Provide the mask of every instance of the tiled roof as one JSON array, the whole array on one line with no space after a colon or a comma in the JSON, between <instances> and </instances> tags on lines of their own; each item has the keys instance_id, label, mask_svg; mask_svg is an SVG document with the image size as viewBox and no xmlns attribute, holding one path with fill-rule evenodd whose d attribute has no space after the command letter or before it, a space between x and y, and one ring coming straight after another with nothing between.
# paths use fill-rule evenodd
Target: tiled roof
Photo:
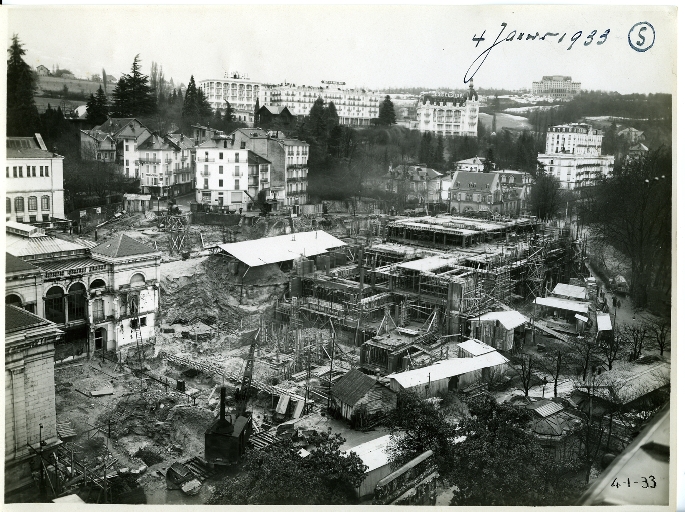
<instances>
[{"instance_id":1,"label":"tiled roof","mask_svg":"<svg viewBox=\"0 0 685 512\"><path fill-rule=\"evenodd\" d=\"M476 156L476 157L471 158L463 160L457 162L457 164L474 165L483 165L484 163L482 159L481 161L481 158Z\"/></svg>"},{"instance_id":2,"label":"tiled roof","mask_svg":"<svg viewBox=\"0 0 685 512\"><path fill-rule=\"evenodd\" d=\"M99 130L111 134L116 137L119 133L128 127L132 123L134 127L133 131L136 135L146 129L136 118L109 118L106 122L101 125L94 128L94 130Z\"/></svg>"},{"instance_id":3,"label":"tiled roof","mask_svg":"<svg viewBox=\"0 0 685 512\"><path fill-rule=\"evenodd\" d=\"M6 253L6 273L19 272L28 272L35 271L39 273L40 269L36 267L9 253Z\"/></svg>"},{"instance_id":4,"label":"tiled roof","mask_svg":"<svg viewBox=\"0 0 685 512\"><path fill-rule=\"evenodd\" d=\"M417 166L413 165L409 166L400 165L391 171L391 177L396 179L398 178L402 178L406 166L407 175L411 181L428 181L442 177L442 174L429 167L423 166Z\"/></svg>"},{"instance_id":5,"label":"tiled roof","mask_svg":"<svg viewBox=\"0 0 685 512\"><path fill-rule=\"evenodd\" d=\"M331 392L334 397L338 398L344 403L353 406L371 390L376 383L375 379L355 369L352 369L340 378L333 386Z\"/></svg>"},{"instance_id":6,"label":"tiled roof","mask_svg":"<svg viewBox=\"0 0 685 512\"><path fill-rule=\"evenodd\" d=\"M156 253L153 249L135 240L124 234L118 234L114 239L106 241L91 249L92 253L114 258Z\"/></svg>"},{"instance_id":7,"label":"tiled roof","mask_svg":"<svg viewBox=\"0 0 685 512\"><path fill-rule=\"evenodd\" d=\"M5 304L5 333L9 333L30 327L43 324L47 326L50 322L21 308Z\"/></svg>"},{"instance_id":8,"label":"tiled roof","mask_svg":"<svg viewBox=\"0 0 685 512\"><path fill-rule=\"evenodd\" d=\"M138 150L171 150L170 144L160 136L155 134L154 133L138 146Z\"/></svg>"},{"instance_id":9,"label":"tiled roof","mask_svg":"<svg viewBox=\"0 0 685 512\"><path fill-rule=\"evenodd\" d=\"M494 190L495 186L494 186L499 177L497 174L493 173L459 171L454 174L452 185L452 189L455 190L475 191L490 190ZM475 184L475 186L469 186L469 184Z\"/></svg>"}]
</instances>

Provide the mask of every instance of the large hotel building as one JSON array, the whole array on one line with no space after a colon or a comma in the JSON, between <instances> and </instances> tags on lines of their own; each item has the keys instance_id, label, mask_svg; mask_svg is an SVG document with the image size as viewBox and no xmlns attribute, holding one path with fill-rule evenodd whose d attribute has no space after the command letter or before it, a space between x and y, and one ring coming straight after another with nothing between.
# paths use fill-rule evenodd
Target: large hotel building
<instances>
[{"instance_id":1,"label":"large hotel building","mask_svg":"<svg viewBox=\"0 0 685 512\"><path fill-rule=\"evenodd\" d=\"M543 76L541 81L532 82L532 94L539 96L547 96L553 99L569 100L579 93L581 84L580 82L573 82L571 76L565 76L556 75L552 76Z\"/></svg>"},{"instance_id":2,"label":"large hotel building","mask_svg":"<svg viewBox=\"0 0 685 512\"><path fill-rule=\"evenodd\" d=\"M451 93L441 95L435 94L422 94L419 99L419 103L416 111L417 113L418 128L420 132L430 132L437 135L450 136L477 136L477 129L479 109L478 95L473 88L473 82L471 81L468 92L464 96Z\"/></svg>"}]
</instances>

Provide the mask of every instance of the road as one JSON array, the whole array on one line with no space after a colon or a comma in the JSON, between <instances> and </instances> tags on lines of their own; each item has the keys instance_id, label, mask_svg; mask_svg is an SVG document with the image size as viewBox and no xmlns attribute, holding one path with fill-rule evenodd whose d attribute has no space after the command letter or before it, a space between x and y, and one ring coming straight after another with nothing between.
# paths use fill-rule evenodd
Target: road
<instances>
[{"instance_id":1,"label":"road","mask_svg":"<svg viewBox=\"0 0 685 512\"><path fill-rule=\"evenodd\" d=\"M177 206L183 211L190 211L190 203L195 200L195 192L190 192L190 193L180 196L175 197Z\"/></svg>"}]
</instances>

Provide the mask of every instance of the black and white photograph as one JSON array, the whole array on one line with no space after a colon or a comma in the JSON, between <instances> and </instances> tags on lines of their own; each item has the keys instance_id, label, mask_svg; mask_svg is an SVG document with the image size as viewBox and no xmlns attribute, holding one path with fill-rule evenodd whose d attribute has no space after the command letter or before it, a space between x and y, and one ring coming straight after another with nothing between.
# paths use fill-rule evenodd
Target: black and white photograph
<instances>
[{"instance_id":1,"label":"black and white photograph","mask_svg":"<svg viewBox=\"0 0 685 512\"><path fill-rule=\"evenodd\" d=\"M350 506L406 505L475 507L633 505L638 510L676 509L675 395L676 271L675 177L677 13L676 6L332 4L155 5L9 5L0 10L6 29L5 135L4 504L9 504Z\"/></svg>"}]
</instances>

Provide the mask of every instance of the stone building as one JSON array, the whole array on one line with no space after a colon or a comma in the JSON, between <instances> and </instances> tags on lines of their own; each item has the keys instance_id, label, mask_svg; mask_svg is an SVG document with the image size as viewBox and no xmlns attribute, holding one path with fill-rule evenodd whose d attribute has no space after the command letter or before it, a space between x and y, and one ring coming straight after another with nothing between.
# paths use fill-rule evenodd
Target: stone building
<instances>
[{"instance_id":1,"label":"stone building","mask_svg":"<svg viewBox=\"0 0 685 512\"><path fill-rule=\"evenodd\" d=\"M477 130L479 107L478 95L473 88L473 82L471 81L468 92L463 97L453 93L441 94L421 94L417 111L418 128L420 132L430 132L436 135L451 136L477 136Z\"/></svg>"},{"instance_id":2,"label":"stone building","mask_svg":"<svg viewBox=\"0 0 685 512\"><path fill-rule=\"evenodd\" d=\"M49 320L65 331L64 341L75 345L75 351L91 354L96 350L119 351L127 345L145 341L154 336L159 299L158 283L161 254L153 249L122 234L98 244L84 242L80 244L45 235L38 227L21 232L14 224L7 224L7 245L6 302L36 313L40 317Z\"/></svg>"},{"instance_id":3,"label":"stone building","mask_svg":"<svg viewBox=\"0 0 685 512\"><path fill-rule=\"evenodd\" d=\"M55 345L63 336L63 332L54 324L28 311L5 304L5 490L5 502L13 493L33 484L31 461L40 450L43 454L49 453L61 443L56 432L55 388L54 379L54 359Z\"/></svg>"}]
</instances>

